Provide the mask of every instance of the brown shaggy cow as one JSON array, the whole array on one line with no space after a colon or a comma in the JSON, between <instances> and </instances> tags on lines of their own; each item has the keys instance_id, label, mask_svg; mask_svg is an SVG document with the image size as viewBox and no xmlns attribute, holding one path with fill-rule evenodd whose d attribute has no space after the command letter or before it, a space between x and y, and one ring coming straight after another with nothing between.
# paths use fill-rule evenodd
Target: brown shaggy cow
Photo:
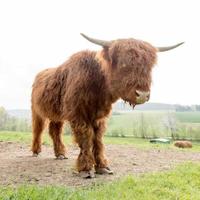
<instances>
[{"instance_id":1,"label":"brown shaggy cow","mask_svg":"<svg viewBox=\"0 0 200 200\"><path fill-rule=\"evenodd\" d=\"M176 141L174 144L174 146L181 148L192 148L192 143L189 141Z\"/></svg>"},{"instance_id":2,"label":"brown shaggy cow","mask_svg":"<svg viewBox=\"0 0 200 200\"><path fill-rule=\"evenodd\" d=\"M65 62L57 68L50 68L43 71L37 75L33 85L32 96L32 125L33 131L32 152L35 157L41 152L41 135L45 125L45 121L49 119L49 133L53 141L55 156L60 159L64 159L66 155L66 150L62 138L62 128L65 121L69 122L73 132L74 137L80 148L80 152L77 162L77 170L85 177L93 177L92 169L95 167L96 172L101 174L104 173L108 174L112 173L108 166L104 153L104 146L102 140L106 125L106 120L111 110L112 104L120 98L134 106L146 102L150 98L151 75L152 70L157 58L156 53L160 51L166 51L174 48L182 44L182 43L173 46L156 48L146 42L134 39L121 39L110 41L105 41L94 39L82 34L86 39L103 47L101 51L97 52L93 51L82 51L74 54Z\"/></svg>"}]
</instances>

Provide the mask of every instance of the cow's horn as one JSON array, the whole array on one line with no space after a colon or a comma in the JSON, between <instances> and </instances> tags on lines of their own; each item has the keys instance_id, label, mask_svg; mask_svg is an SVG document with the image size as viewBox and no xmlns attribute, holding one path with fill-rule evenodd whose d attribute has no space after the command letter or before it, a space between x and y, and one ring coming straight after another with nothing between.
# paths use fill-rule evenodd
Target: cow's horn
<instances>
[{"instance_id":1,"label":"cow's horn","mask_svg":"<svg viewBox=\"0 0 200 200\"><path fill-rule=\"evenodd\" d=\"M89 37L82 33L80 33L84 38L93 43L104 47L109 47L111 43L110 41L107 41L96 39Z\"/></svg>"},{"instance_id":2,"label":"cow's horn","mask_svg":"<svg viewBox=\"0 0 200 200\"><path fill-rule=\"evenodd\" d=\"M161 52L167 51L175 48L183 44L185 42L180 42L182 43L179 43L175 45L164 47L157 47L158 51Z\"/></svg>"}]
</instances>

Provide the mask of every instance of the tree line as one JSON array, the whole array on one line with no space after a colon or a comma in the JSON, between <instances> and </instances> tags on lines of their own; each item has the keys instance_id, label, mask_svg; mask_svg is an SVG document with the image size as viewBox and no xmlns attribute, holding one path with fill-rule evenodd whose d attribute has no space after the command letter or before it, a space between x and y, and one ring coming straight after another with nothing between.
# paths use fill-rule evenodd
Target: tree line
<instances>
[{"instance_id":1,"label":"tree line","mask_svg":"<svg viewBox=\"0 0 200 200\"><path fill-rule=\"evenodd\" d=\"M5 108L4 107L0 107L0 131L12 131L27 132L31 132L32 130L31 123L31 119L23 117L17 117L9 115ZM64 129L64 134L71 134L71 130L68 124L65 124ZM46 132L48 131L46 130L45 130Z\"/></svg>"},{"instance_id":2,"label":"tree line","mask_svg":"<svg viewBox=\"0 0 200 200\"><path fill-rule=\"evenodd\" d=\"M23 118L19 118L12 116L10 116L4 107L0 107L0 131L4 130L5 131L19 131L26 132L31 131L31 123L29 119Z\"/></svg>"},{"instance_id":3,"label":"tree line","mask_svg":"<svg viewBox=\"0 0 200 200\"><path fill-rule=\"evenodd\" d=\"M181 112L196 111L200 111L200 105L185 106L183 105L175 105L175 109L177 112Z\"/></svg>"}]
</instances>

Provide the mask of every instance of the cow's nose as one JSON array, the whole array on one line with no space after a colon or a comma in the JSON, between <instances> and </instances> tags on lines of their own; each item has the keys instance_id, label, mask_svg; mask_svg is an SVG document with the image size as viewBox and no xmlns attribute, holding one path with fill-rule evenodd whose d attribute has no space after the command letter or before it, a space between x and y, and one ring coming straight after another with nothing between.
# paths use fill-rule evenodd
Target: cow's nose
<instances>
[{"instance_id":1,"label":"cow's nose","mask_svg":"<svg viewBox=\"0 0 200 200\"><path fill-rule=\"evenodd\" d=\"M150 96L150 92L148 90L147 92L145 91L136 90L136 103L138 104L142 104L149 100Z\"/></svg>"}]
</instances>

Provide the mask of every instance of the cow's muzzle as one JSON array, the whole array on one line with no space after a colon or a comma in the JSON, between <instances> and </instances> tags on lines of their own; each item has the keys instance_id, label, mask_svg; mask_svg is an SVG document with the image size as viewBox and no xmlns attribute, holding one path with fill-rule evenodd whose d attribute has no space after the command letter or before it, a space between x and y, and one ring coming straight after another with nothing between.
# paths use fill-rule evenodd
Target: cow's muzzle
<instances>
[{"instance_id":1,"label":"cow's muzzle","mask_svg":"<svg viewBox=\"0 0 200 200\"><path fill-rule=\"evenodd\" d=\"M149 91L147 92L142 91L138 90L136 90L136 104L142 104L149 100L150 96L150 92Z\"/></svg>"}]
</instances>

